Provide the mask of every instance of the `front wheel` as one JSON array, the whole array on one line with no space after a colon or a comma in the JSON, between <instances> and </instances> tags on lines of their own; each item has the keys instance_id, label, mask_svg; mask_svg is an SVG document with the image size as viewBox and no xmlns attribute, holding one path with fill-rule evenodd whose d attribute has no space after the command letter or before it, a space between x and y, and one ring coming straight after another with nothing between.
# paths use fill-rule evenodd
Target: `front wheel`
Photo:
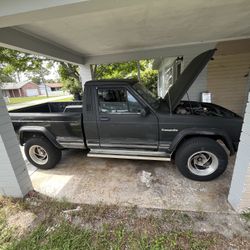
<instances>
[{"instance_id":1,"label":"front wheel","mask_svg":"<svg viewBox=\"0 0 250 250\"><path fill-rule=\"evenodd\" d=\"M198 138L192 138L185 141L179 148L176 153L175 161L178 168L181 173L186 177L193 180L204 181L209 181L214 179L221 175L225 170L227 166L228 162L228 157L224 149L215 140L208 138L202 138L196 137Z\"/></svg>"},{"instance_id":2,"label":"front wheel","mask_svg":"<svg viewBox=\"0 0 250 250\"><path fill-rule=\"evenodd\" d=\"M24 148L25 154L30 163L32 164L38 168L43 169L50 169L54 167L60 161L61 157L61 150L57 148L49 141L45 138L36 137L32 138L31 138L25 143Z\"/></svg>"}]
</instances>

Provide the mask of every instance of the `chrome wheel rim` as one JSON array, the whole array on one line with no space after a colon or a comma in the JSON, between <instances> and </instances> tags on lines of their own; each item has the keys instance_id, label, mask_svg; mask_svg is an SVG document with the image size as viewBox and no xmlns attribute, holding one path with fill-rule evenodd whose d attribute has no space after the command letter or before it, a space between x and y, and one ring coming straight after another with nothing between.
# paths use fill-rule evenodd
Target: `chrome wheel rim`
<instances>
[{"instance_id":1,"label":"chrome wheel rim","mask_svg":"<svg viewBox=\"0 0 250 250\"><path fill-rule=\"evenodd\" d=\"M48 155L45 149L42 147L38 145L34 145L30 147L29 151L29 155L34 162L40 165L43 165L47 163L48 161Z\"/></svg>"},{"instance_id":2,"label":"chrome wheel rim","mask_svg":"<svg viewBox=\"0 0 250 250\"><path fill-rule=\"evenodd\" d=\"M188 168L190 171L192 173L198 176L206 176L210 175L216 171L218 169L219 163L218 159L215 154L212 153L207 151L200 151L191 155L188 160Z\"/></svg>"}]
</instances>

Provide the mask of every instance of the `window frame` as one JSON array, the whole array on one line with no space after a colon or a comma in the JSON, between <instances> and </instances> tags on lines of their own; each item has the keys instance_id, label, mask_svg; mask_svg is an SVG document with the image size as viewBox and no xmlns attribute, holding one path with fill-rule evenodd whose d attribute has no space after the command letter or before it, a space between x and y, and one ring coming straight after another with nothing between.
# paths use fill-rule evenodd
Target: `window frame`
<instances>
[{"instance_id":1,"label":"window frame","mask_svg":"<svg viewBox=\"0 0 250 250\"><path fill-rule=\"evenodd\" d=\"M128 96L127 92L128 93L138 102L141 107L142 110L144 106L141 103L136 96L132 94L130 90L125 86L105 86L103 87L96 87L96 91L97 105L98 103L97 110L99 115L117 115L115 114L124 115L139 115L142 113L138 112L129 112L131 111L125 112L115 112L113 113L109 112L105 113L106 112L101 112L99 108L100 103L99 101L98 90L103 89L124 89L126 92L126 97L128 109L129 110Z\"/></svg>"}]
</instances>

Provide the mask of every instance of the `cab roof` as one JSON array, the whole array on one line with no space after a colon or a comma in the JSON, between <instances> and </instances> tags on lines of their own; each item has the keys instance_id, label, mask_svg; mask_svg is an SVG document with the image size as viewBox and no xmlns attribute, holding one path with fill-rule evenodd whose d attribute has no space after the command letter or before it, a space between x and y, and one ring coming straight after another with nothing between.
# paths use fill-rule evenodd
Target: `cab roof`
<instances>
[{"instance_id":1,"label":"cab roof","mask_svg":"<svg viewBox=\"0 0 250 250\"><path fill-rule=\"evenodd\" d=\"M113 85L126 84L130 84L132 85L138 82L138 80L130 79L104 79L100 80L91 80L86 82L85 85L85 86L88 85L93 85L97 84L100 85L98 84L105 85Z\"/></svg>"}]
</instances>

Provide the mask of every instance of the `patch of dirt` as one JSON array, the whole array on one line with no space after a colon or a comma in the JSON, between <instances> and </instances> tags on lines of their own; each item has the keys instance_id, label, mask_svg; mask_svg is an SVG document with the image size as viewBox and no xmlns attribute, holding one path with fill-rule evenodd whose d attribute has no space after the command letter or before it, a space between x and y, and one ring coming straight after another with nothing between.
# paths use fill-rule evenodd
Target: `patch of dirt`
<instances>
[{"instance_id":1,"label":"patch of dirt","mask_svg":"<svg viewBox=\"0 0 250 250\"><path fill-rule=\"evenodd\" d=\"M7 225L18 229L19 235L31 230L41 223L48 225L48 230L52 230L63 221L67 221L69 223L82 228L99 232L107 225L111 231L122 225L126 230L135 232L139 235L146 233L150 236L161 235L168 233L175 232L181 233L190 232L198 237L211 237L216 239L215 249L250 249L250 222L239 215L235 214L197 212L170 210L141 208L135 207L113 206L109 206L102 204L97 205L77 204L68 203L67 201L57 201L51 198L33 193L22 202L22 210L11 212L7 218Z\"/></svg>"},{"instance_id":2,"label":"patch of dirt","mask_svg":"<svg viewBox=\"0 0 250 250\"><path fill-rule=\"evenodd\" d=\"M7 223L8 227L12 228L16 228L15 229L19 235L21 235L35 227L37 224L36 222L37 216L33 213L29 211L20 211L16 213L7 217Z\"/></svg>"},{"instance_id":3,"label":"patch of dirt","mask_svg":"<svg viewBox=\"0 0 250 250\"><path fill-rule=\"evenodd\" d=\"M86 225L95 229L95 224L99 230L101 224L116 224L122 222L126 222L127 226L130 228L136 227L137 224L144 221L150 225L153 223L164 231L179 230L192 230L195 232L214 233L218 233L227 238L232 238L236 234L250 239L250 220L246 220L241 216L237 214L223 213L216 213L198 212L171 210L155 209L141 208L134 206L127 207L115 205L111 206L103 204L92 205L82 204L75 204L64 202L59 202L47 197L36 194L32 194L29 198L26 198L26 206L30 209L22 214L16 215L16 223L20 223L21 224L27 222L28 226L34 221L38 221L36 218L46 219L46 216L65 218L65 214L67 214L67 219L79 225ZM15 217L12 216L8 219L13 218L13 222L15 221Z\"/></svg>"}]
</instances>

